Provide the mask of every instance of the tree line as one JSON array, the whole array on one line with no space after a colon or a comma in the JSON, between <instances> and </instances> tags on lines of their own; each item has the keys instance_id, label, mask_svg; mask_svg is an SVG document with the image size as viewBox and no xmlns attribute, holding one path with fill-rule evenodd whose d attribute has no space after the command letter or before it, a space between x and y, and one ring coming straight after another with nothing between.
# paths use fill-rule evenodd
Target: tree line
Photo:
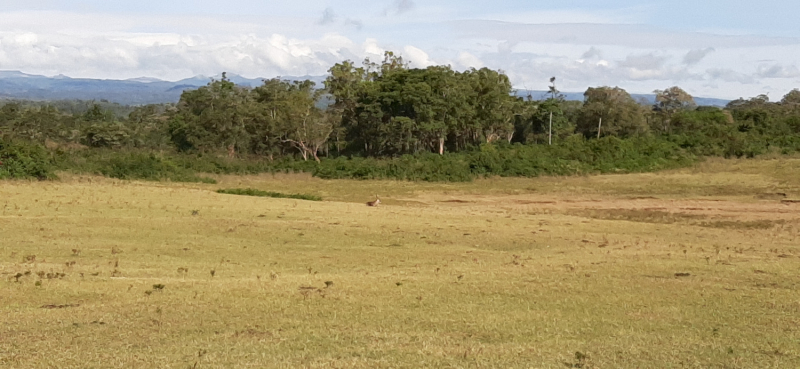
<instances>
[{"instance_id":1,"label":"tree line","mask_svg":"<svg viewBox=\"0 0 800 369\"><path fill-rule=\"evenodd\" d=\"M322 158L397 158L430 154L439 155L485 151L487 144L501 149L524 145L565 145L607 139L629 140L646 138L668 144L693 155L754 156L774 149L785 154L800 151L800 90L795 89L775 103L765 95L732 101L724 108L696 106L692 97L678 86L656 91L655 105L642 103L619 87L591 87L584 94L584 102L566 101L551 78L550 95L546 100L518 97L505 73L485 68L456 71L447 66L413 68L389 51L380 62L364 61L360 66L346 60L331 67L322 87L313 82L271 79L254 88L238 86L223 76L198 89L185 91L177 104L124 107L109 103L54 103L6 102L0 109L0 136L4 142L23 141L45 145L49 150L74 151L83 147L154 152L183 153L269 161L296 160L320 162Z\"/></svg>"}]
</instances>

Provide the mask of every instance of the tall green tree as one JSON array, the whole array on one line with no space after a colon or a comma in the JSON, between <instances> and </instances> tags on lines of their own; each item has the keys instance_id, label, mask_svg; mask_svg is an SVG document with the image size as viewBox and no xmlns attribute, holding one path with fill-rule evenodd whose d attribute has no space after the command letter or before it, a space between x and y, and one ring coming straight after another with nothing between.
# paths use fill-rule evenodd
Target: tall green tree
<instances>
[{"instance_id":1,"label":"tall green tree","mask_svg":"<svg viewBox=\"0 0 800 369\"><path fill-rule=\"evenodd\" d=\"M788 93L782 98L781 103L782 104L788 106L796 107L800 106L800 89L794 89Z\"/></svg>"},{"instance_id":2,"label":"tall green tree","mask_svg":"<svg viewBox=\"0 0 800 369\"><path fill-rule=\"evenodd\" d=\"M499 139L511 142L514 132L514 115L521 112L521 99L512 96L513 89L509 79L505 74L486 68L477 70L473 69L468 74L474 96L475 119L481 128L485 141L489 143Z\"/></svg>"},{"instance_id":3,"label":"tall green tree","mask_svg":"<svg viewBox=\"0 0 800 369\"><path fill-rule=\"evenodd\" d=\"M588 137L598 137L598 128L601 135L608 135L622 137L628 137L646 134L649 130L645 117L646 109L638 103L624 90L618 87L598 87L587 89L584 95L584 104L578 117L576 130Z\"/></svg>"},{"instance_id":4,"label":"tall green tree","mask_svg":"<svg viewBox=\"0 0 800 369\"><path fill-rule=\"evenodd\" d=\"M679 87L675 86L662 90L655 90L654 93L656 94L655 101L653 108L655 118L651 126L656 130L666 133L670 132L672 116L679 112L692 109L697 106L692 96Z\"/></svg>"},{"instance_id":5,"label":"tall green tree","mask_svg":"<svg viewBox=\"0 0 800 369\"><path fill-rule=\"evenodd\" d=\"M208 85L194 90L186 91L182 94L176 110L171 117L169 130L174 143L181 149L194 149L207 152L226 152L229 156L233 156L238 152L248 152L251 140L247 127L251 124L254 114L254 99L248 88L235 85L223 74L222 79L211 81Z\"/></svg>"},{"instance_id":6,"label":"tall green tree","mask_svg":"<svg viewBox=\"0 0 800 369\"><path fill-rule=\"evenodd\" d=\"M256 125L259 139L265 147L274 146L280 143L287 144L298 151L305 161L311 157L319 162L319 154L325 146L331 134L338 123L339 116L337 111L325 112L317 107L317 102L324 91L315 89L315 83L307 80L292 82L273 79L265 81L263 85L255 89L256 100L263 119L258 120L263 125Z\"/></svg>"}]
</instances>

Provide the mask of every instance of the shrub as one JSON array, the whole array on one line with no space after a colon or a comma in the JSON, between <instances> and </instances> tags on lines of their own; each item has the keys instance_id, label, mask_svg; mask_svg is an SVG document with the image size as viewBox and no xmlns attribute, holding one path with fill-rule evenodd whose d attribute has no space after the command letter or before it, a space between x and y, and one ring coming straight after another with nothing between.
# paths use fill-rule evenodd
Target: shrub
<instances>
[{"instance_id":1,"label":"shrub","mask_svg":"<svg viewBox=\"0 0 800 369\"><path fill-rule=\"evenodd\" d=\"M106 153L114 153L105 158L100 158L95 164L97 167L96 172L107 177L130 180L149 180L153 181L166 180L178 182L192 182L215 183L217 182L210 178L197 176L194 171L185 169L180 167L170 160L151 153L129 152L116 152L110 151Z\"/></svg>"},{"instance_id":2,"label":"shrub","mask_svg":"<svg viewBox=\"0 0 800 369\"><path fill-rule=\"evenodd\" d=\"M33 178L41 180L56 178L53 172L53 166L45 148L38 144L23 142L15 142L4 140L0 140L0 179L16 179Z\"/></svg>"},{"instance_id":3,"label":"shrub","mask_svg":"<svg viewBox=\"0 0 800 369\"><path fill-rule=\"evenodd\" d=\"M605 137L598 140L587 140L578 134L557 145L533 145L485 144L478 150L440 155L432 154L408 155L397 158L384 159L362 158L341 158L324 160L313 171L314 176L328 179L343 178L366 179L389 179L435 181L469 181L482 176L531 177L546 175L574 175L598 173L622 173L652 171L690 165L694 160L694 156L685 152L677 144L651 137L621 139L614 137Z\"/></svg>"}]
</instances>

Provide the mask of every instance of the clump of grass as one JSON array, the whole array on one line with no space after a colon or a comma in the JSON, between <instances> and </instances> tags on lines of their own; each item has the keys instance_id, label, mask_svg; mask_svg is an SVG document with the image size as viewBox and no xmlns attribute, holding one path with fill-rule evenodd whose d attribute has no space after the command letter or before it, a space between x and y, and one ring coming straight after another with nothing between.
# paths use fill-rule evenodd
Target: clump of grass
<instances>
[{"instance_id":1,"label":"clump of grass","mask_svg":"<svg viewBox=\"0 0 800 369\"><path fill-rule=\"evenodd\" d=\"M287 198L304 200L313 201L322 201L322 198L320 196L305 194L286 194L268 191L264 191L248 188L242 189L220 189L215 192L225 194L239 195L263 197L282 198Z\"/></svg>"}]
</instances>

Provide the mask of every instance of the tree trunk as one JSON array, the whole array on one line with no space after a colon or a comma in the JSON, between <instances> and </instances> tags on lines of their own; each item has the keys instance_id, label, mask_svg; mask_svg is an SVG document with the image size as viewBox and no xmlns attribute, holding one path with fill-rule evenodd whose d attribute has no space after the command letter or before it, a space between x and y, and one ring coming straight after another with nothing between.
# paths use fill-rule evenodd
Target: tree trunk
<instances>
[{"instance_id":1,"label":"tree trunk","mask_svg":"<svg viewBox=\"0 0 800 369\"><path fill-rule=\"evenodd\" d=\"M444 139L445 138L441 137L439 139L439 155L443 155L444 149Z\"/></svg>"}]
</instances>

